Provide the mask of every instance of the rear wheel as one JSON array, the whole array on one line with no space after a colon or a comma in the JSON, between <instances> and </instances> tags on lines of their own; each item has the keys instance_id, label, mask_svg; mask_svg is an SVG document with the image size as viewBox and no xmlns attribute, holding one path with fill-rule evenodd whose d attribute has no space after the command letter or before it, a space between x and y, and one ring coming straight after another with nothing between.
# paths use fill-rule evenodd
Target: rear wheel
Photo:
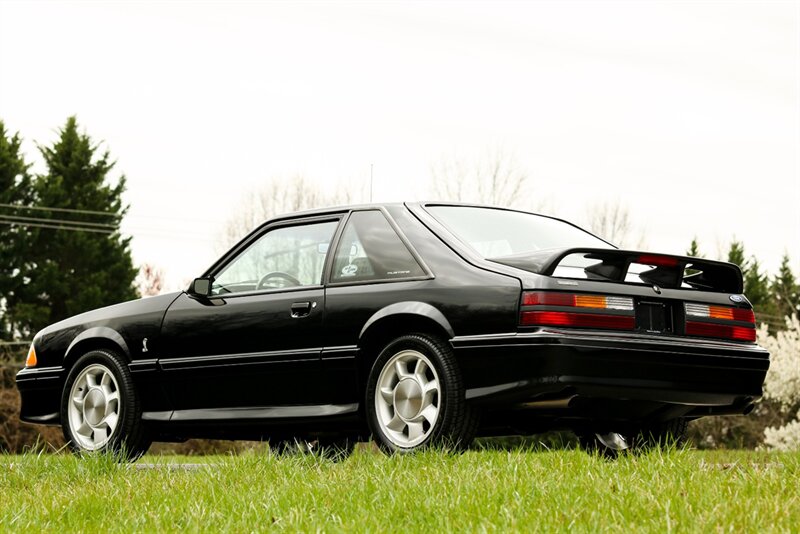
<instances>
[{"instance_id":1,"label":"rear wheel","mask_svg":"<svg viewBox=\"0 0 800 534\"><path fill-rule=\"evenodd\" d=\"M477 416L466 403L463 382L451 348L439 339L423 334L401 336L386 346L373 364L368 380L366 395L366 407L370 428L377 443L385 452L410 452L433 445L446 446L462 449L468 447L474 436L477 428Z\"/></svg>"},{"instance_id":2,"label":"rear wheel","mask_svg":"<svg viewBox=\"0 0 800 534\"><path fill-rule=\"evenodd\" d=\"M104 350L94 350L79 358L68 375L62 395L61 412L62 429L66 440L75 452L112 452L127 460L135 460L145 453L151 442L141 420L141 407L126 363L115 353Z\"/></svg>"}]
</instances>

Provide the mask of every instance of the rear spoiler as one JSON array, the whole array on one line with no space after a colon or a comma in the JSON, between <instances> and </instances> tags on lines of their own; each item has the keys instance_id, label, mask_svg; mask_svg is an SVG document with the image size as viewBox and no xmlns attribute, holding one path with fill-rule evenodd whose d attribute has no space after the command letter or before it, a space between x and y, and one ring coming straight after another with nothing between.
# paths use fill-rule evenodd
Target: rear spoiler
<instances>
[{"instance_id":1,"label":"rear spoiler","mask_svg":"<svg viewBox=\"0 0 800 534\"><path fill-rule=\"evenodd\" d=\"M653 269L638 274L645 283L658 285L664 288L681 288L683 284L701 290L730 293L743 293L743 277L740 269L736 264L686 256L677 256L616 249L582 248L540 250L518 255L492 259L492 261L550 277L564 259L579 253L585 258L599 261L583 269L588 273L611 281L624 282L631 264L652 265Z\"/></svg>"}]
</instances>

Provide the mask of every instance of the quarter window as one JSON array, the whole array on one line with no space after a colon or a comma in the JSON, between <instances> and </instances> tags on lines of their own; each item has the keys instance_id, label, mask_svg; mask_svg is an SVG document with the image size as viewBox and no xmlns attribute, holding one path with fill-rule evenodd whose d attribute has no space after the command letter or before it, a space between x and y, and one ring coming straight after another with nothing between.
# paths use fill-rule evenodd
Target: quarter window
<instances>
[{"instance_id":1,"label":"quarter window","mask_svg":"<svg viewBox=\"0 0 800 534\"><path fill-rule=\"evenodd\" d=\"M217 295L230 293L320 285L327 252L338 221L327 222L277 228L269 231L251 245L230 263L216 276L211 293Z\"/></svg>"},{"instance_id":2,"label":"quarter window","mask_svg":"<svg viewBox=\"0 0 800 534\"><path fill-rule=\"evenodd\" d=\"M400 279L424 276L425 272L381 212L376 210L355 212L350 216L338 246L331 276L331 282L355 282Z\"/></svg>"}]
</instances>

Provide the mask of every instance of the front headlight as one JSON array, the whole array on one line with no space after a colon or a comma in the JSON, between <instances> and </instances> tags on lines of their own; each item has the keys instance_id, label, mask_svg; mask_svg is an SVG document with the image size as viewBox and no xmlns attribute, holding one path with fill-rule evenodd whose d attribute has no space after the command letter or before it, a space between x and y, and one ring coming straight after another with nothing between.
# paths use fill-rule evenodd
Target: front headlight
<instances>
[{"instance_id":1,"label":"front headlight","mask_svg":"<svg viewBox=\"0 0 800 534\"><path fill-rule=\"evenodd\" d=\"M27 367L35 367L37 364L37 357L35 349L33 343L32 343L29 350L26 360L25 365Z\"/></svg>"}]
</instances>

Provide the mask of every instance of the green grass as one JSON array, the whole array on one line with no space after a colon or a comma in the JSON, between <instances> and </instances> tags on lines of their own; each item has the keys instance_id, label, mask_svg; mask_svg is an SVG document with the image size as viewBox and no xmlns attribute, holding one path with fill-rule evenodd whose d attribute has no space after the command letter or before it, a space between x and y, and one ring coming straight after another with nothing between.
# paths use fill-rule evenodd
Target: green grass
<instances>
[{"instance_id":1,"label":"green grass","mask_svg":"<svg viewBox=\"0 0 800 534\"><path fill-rule=\"evenodd\" d=\"M443 531L620 531L622 527L633 532L796 531L800 528L800 454L735 451L656 451L611 461L576 450L517 449L473 451L458 455L433 450L417 455L387 457L362 449L341 464L313 457L278 458L264 452L214 457L147 456L134 465L119 465L108 457L77 458L67 455L0 456L0 531L224 531L246 532L267 530L404 532ZM183 462L202 462L208 465L190 471L174 466ZM138 467L147 463L157 464L152 470Z\"/></svg>"}]
</instances>

